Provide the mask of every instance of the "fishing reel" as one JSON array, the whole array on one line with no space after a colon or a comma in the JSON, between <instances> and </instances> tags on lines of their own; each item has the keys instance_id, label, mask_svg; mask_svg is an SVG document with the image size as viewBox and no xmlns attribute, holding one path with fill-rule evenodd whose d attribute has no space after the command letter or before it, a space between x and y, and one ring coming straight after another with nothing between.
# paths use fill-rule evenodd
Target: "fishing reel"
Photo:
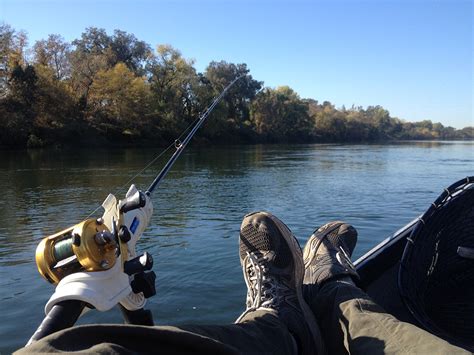
<instances>
[{"instance_id":1,"label":"fishing reel","mask_svg":"<svg viewBox=\"0 0 474 355\"><path fill-rule=\"evenodd\" d=\"M153 265L153 258L147 253L136 256L135 245L150 221L153 210L151 199L132 184L124 200L118 200L111 193L102 205L105 211L102 217L97 219L87 219L62 231L42 239L36 250L36 261L39 273L49 282L57 286L55 292L48 302L45 308L46 313L58 302L66 300L80 300L101 311L106 311L118 303L130 311L141 309L145 303L145 299L155 295L155 274L151 269Z\"/></svg>"},{"instance_id":2,"label":"fishing reel","mask_svg":"<svg viewBox=\"0 0 474 355\"><path fill-rule=\"evenodd\" d=\"M112 233L104 223L102 217L97 219L88 219L65 230L43 239L38 246L36 252L36 260L39 272L46 280L53 284L58 284L61 279L73 273L81 271L103 271L113 267L117 259L118 253L118 242L116 233Z\"/></svg>"}]
</instances>

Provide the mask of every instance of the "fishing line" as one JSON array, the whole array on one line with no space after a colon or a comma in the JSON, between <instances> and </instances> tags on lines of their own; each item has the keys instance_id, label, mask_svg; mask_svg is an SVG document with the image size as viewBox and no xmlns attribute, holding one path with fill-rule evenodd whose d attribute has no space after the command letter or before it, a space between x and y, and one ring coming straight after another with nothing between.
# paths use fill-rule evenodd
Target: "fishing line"
<instances>
[{"instance_id":1,"label":"fishing line","mask_svg":"<svg viewBox=\"0 0 474 355\"><path fill-rule=\"evenodd\" d=\"M133 182L136 178L142 174L160 158L173 147L177 146L176 145L176 141L178 141L188 132L190 128L194 125L200 120L201 116L200 116L192 122L180 135L177 139L149 162L145 166L143 169L138 172L116 190L114 195L116 195L123 189ZM100 205L92 211L85 219L89 218L99 210L103 207Z\"/></svg>"},{"instance_id":2,"label":"fishing line","mask_svg":"<svg viewBox=\"0 0 474 355\"><path fill-rule=\"evenodd\" d=\"M116 195L124 188L134 181L137 177L141 175L160 158L173 147L175 147L176 151L149 188L147 192L149 194L167 173L176 159L196 132L204 122L204 121L211 112L218 104L233 84L246 75L245 73L235 79L223 89L223 90L218 96L214 98L210 106L182 131L178 138L165 149L155 157L142 169L133 176L126 182L118 188L115 194ZM100 205L92 211L85 219L88 219L100 209L103 205ZM188 135L183 142L181 142L182 136Z\"/></svg>"},{"instance_id":3,"label":"fishing line","mask_svg":"<svg viewBox=\"0 0 474 355\"><path fill-rule=\"evenodd\" d=\"M169 150L176 144L172 143L164 150L160 153L154 158L140 171L133 176L116 190L115 195L117 195L120 191L131 183L139 176L144 172L152 165ZM103 207L100 205L92 211L85 219L89 218L99 210Z\"/></svg>"}]
</instances>

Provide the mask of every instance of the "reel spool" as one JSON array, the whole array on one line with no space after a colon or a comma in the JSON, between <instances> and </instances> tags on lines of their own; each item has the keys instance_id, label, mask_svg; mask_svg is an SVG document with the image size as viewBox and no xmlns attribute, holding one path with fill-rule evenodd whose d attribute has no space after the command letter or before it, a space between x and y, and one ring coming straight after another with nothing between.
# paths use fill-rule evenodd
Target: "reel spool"
<instances>
[{"instance_id":1,"label":"reel spool","mask_svg":"<svg viewBox=\"0 0 474 355\"><path fill-rule=\"evenodd\" d=\"M39 273L49 282L56 285L62 278L73 273L81 271L103 271L112 268L116 263L118 251L118 244L114 235L103 222L103 219L88 219L82 222L53 235L46 237L41 241L36 250L36 261Z\"/></svg>"}]
</instances>

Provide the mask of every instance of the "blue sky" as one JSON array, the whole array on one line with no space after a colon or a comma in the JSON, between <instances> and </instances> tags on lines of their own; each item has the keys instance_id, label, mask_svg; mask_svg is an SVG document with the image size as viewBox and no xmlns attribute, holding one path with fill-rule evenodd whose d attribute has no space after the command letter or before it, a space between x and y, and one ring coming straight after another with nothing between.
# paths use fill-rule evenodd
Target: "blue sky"
<instances>
[{"instance_id":1,"label":"blue sky","mask_svg":"<svg viewBox=\"0 0 474 355\"><path fill-rule=\"evenodd\" d=\"M196 60L196 68L202 72L211 60L224 60L236 63L246 62L254 78L264 81L266 86L289 85L303 97L310 97L320 101L329 100L337 106L366 105L382 105L394 116L412 121L427 119L460 128L474 124L472 107L473 97L473 6L470 0L361 1L357 0L308 1L226 0L121 1L101 0L0 0L0 19L18 30L22 29L28 32L31 43L52 33L58 33L68 40L77 39L86 27L93 26L104 28L110 33L117 28L130 32L153 46L164 43L171 44L182 52L184 56Z\"/></svg>"}]
</instances>

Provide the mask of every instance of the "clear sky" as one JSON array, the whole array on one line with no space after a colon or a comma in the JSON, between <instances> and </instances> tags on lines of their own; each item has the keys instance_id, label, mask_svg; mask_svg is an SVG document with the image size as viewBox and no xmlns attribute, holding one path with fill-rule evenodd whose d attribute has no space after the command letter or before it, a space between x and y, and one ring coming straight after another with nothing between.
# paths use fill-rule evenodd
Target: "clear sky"
<instances>
[{"instance_id":1,"label":"clear sky","mask_svg":"<svg viewBox=\"0 0 474 355\"><path fill-rule=\"evenodd\" d=\"M85 28L91 26L104 28L110 33L115 29L122 29L153 45L168 43L180 50L186 58L195 58L197 71L203 71L211 60L224 60L236 63L247 63L253 77L272 87L288 84L303 97L330 101L338 107L356 105L382 105L394 116L412 121L428 119L458 128L474 124L473 111L473 6L471 0L349 0L313 1L289 0L176 0L160 1L128 0L0 0L0 19L18 30L23 29L29 34L30 44L52 33L60 34L67 40L78 38Z\"/></svg>"}]
</instances>

